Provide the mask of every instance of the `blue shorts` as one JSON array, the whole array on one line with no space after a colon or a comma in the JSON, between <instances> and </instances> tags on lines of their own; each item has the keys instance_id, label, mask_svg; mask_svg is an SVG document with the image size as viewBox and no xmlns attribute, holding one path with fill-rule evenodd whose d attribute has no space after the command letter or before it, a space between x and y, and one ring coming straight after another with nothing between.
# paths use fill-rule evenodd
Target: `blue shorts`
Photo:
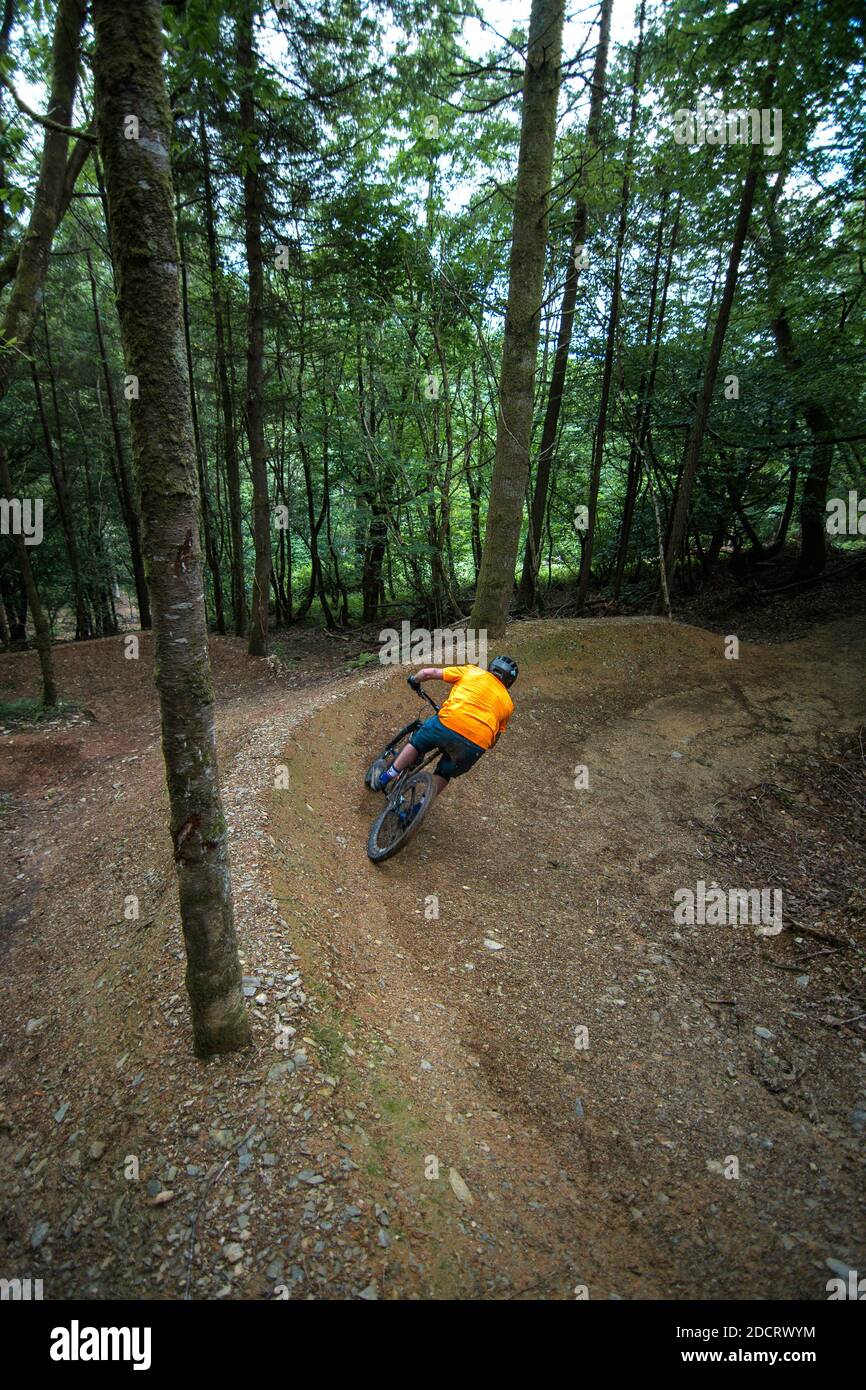
<instances>
[{"instance_id":1,"label":"blue shorts","mask_svg":"<svg viewBox=\"0 0 866 1390\"><path fill-rule=\"evenodd\" d=\"M421 755L438 748L444 755L435 768L436 773L447 780L460 776L471 769L486 750L457 732L444 726L436 715L424 722L419 730L411 736L410 742Z\"/></svg>"}]
</instances>

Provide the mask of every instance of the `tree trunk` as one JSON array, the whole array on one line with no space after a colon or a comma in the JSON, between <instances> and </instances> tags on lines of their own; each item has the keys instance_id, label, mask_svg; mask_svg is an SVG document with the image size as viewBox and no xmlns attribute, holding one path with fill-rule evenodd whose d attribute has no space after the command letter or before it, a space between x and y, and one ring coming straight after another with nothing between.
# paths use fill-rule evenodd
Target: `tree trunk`
<instances>
[{"instance_id":1,"label":"tree trunk","mask_svg":"<svg viewBox=\"0 0 866 1390\"><path fill-rule=\"evenodd\" d=\"M219 790L214 723L214 703L198 535L199 495L180 302L180 279L169 152L172 129L162 70L162 7L158 0L94 0L95 53L93 62L99 142L109 203L112 249L118 280L118 308L127 369L139 378L140 392L131 409L132 442L154 619L156 672L182 925L187 956L186 982L191 1004L195 1051L200 1056L237 1049L250 1041L234 927L226 825ZM140 122L139 139L125 139L124 124L131 113Z\"/></svg>"},{"instance_id":2,"label":"tree trunk","mask_svg":"<svg viewBox=\"0 0 866 1390\"><path fill-rule=\"evenodd\" d=\"M105 387L114 452L110 459L130 548L140 626L144 631L152 627L149 596L141 540L141 523L133 492L133 487L126 461L110 365L108 360L98 300L98 292L89 249L86 256L96 332Z\"/></svg>"},{"instance_id":3,"label":"tree trunk","mask_svg":"<svg viewBox=\"0 0 866 1390\"><path fill-rule=\"evenodd\" d=\"M28 351L42 299L53 239L63 203L69 137L58 130L46 127L37 183L29 223L16 261L14 280L4 315L2 333L3 345L14 340L15 350L0 352L0 402L5 398L17 361ZM78 75L81 35L85 9L84 0L59 0L52 44L52 77L47 114L59 127L71 125ZM43 680L43 704L54 707L57 699L50 645L50 632L23 537L14 537L22 579L33 616ZM12 496L12 486L4 450L0 452L0 481L8 498Z\"/></svg>"},{"instance_id":4,"label":"tree trunk","mask_svg":"<svg viewBox=\"0 0 866 1390\"><path fill-rule=\"evenodd\" d=\"M95 146L91 140L83 136L77 140L66 162L62 189L57 207L55 227L59 225L66 213L73 197L77 180ZM0 290L4 289L15 277L18 266L21 248L21 243L17 242L0 261Z\"/></svg>"},{"instance_id":5,"label":"tree trunk","mask_svg":"<svg viewBox=\"0 0 866 1390\"><path fill-rule=\"evenodd\" d=\"M281 389L281 401L280 412L281 420L277 478L277 495L285 511L285 524L279 527L279 559L278 586L286 624L290 625L293 621L292 534L292 514L291 475L286 466L286 388L278 333L276 359L277 371Z\"/></svg>"},{"instance_id":6,"label":"tree trunk","mask_svg":"<svg viewBox=\"0 0 866 1390\"><path fill-rule=\"evenodd\" d=\"M542 534L547 503L551 464L556 441L575 313L579 275L576 248L585 242L588 219L586 188L588 168L598 153L611 22L612 0L602 0L586 136L586 152L581 161L577 197L571 235L569 259L562 299L553 369L543 427L519 592L521 602L528 606L535 604Z\"/></svg>"},{"instance_id":7,"label":"tree trunk","mask_svg":"<svg viewBox=\"0 0 866 1390\"><path fill-rule=\"evenodd\" d=\"M258 152L254 90L256 56L253 42L252 7L245 3L238 20L237 55L240 80L240 128L245 161L243 178L245 246L248 271L248 325L246 415L253 489L253 531L255 566L251 603L248 651L251 656L267 656L271 558L269 504L266 447L264 431L264 282L262 251L262 218L263 186Z\"/></svg>"},{"instance_id":8,"label":"tree trunk","mask_svg":"<svg viewBox=\"0 0 866 1390\"><path fill-rule=\"evenodd\" d=\"M7 551L8 557L0 566L0 593L2 593L9 629L9 645L17 650L26 644L26 589L23 593L24 614L23 619L19 616L19 607L21 602L22 580L19 572L15 570L11 562L11 553Z\"/></svg>"},{"instance_id":9,"label":"tree trunk","mask_svg":"<svg viewBox=\"0 0 866 1390\"><path fill-rule=\"evenodd\" d=\"M805 477L800 507L800 551L796 572L799 577L813 577L823 571L826 563L827 536L826 529L826 495L834 448L833 442L834 426L831 416L819 401L804 396L801 385L804 362L797 351L789 316L782 300L785 248L775 209L775 199L781 191L782 178L768 201L768 226L771 248L771 257L768 276L768 297L771 313L771 327L778 357L792 377L797 409L802 415L814 439L813 457Z\"/></svg>"},{"instance_id":10,"label":"tree trunk","mask_svg":"<svg viewBox=\"0 0 866 1390\"><path fill-rule=\"evenodd\" d=\"M323 430L322 449L323 481L323 495L326 504L325 519L327 544L334 571L334 590L339 597L339 623L344 626L348 626L350 620L348 591L342 576L337 550L333 540L330 482L329 447L329 425L326 418Z\"/></svg>"},{"instance_id":11,"label":"tree trunk","mask_svg":"<svg viewBox=\"0 0 866 1390\"><path fill-rule=\"evenodd\" d=\"M92 635L84 595L75 529L62 446L62 436L60 432L60 418L56 411L56 393L54 393L55 415L58 428L58 444L59 462L56 454L46 414L36 362L31 360L31 369L38 414L42 428L46 454L61 521L68 561L72 575L76 622L76 640L82 640ZM53 372L49 356L49 372Z\"/></svg>"},{"instance_id":12,"label":"tree trunk","mask_svg":"<svg viewBox=\"0 0 866 1390\"><path fill-rule=\"evenodd\" d=\"M21 245L14 280L4 316L2 336L4 343L15 339L15 350L0 352L0 402L5 397L15 366L28 349L42 300L42 293L62 200L69 137L54 129L46 128L37 184L28 228ZM71 125L78 74L81 34L86 0L60 0L56 15L52 52L52 82L47 115L60 126Z\"/></svg>"},{"instance_id":13,"label":"tree trunk","mask_svg":"<svg viewBox=\"0 0 866 1390\"><path fill-rule=\"evenodd\" d=\"M297 444L303 467L310 539L311 578L307 593L296 615L297 620L304 618L311 607L314 597L318 593L327 628L333 631L335 624L328 601L318 544L319 535L328 507L327 478L323 490L322 506L317 520L315 513L313 482L310 456L303 421L306 327L306 307L302 284L301 300L296 318L298 333L298 353L293 421Z\"/></svg>"},{"instance_id":14,"label":"tree trunk","mask_svg":"<svg viewBox=\"0 0 866 1390\"><path fill-rule=\"evenodd\" d=\"M796 457L791 461L786 499L776 535L768 550L768 554L775 555L783 550L786 542L788 530L793 513L798 481L798 466Z\"/></svg>"},{"instance_id":15,"label":"tree trunk","mask_svg":"<svg viewBox=\"0 0 866 1390\"><path fill-rule=\"evenodd\" d=\"M557 102L560 84L563 0L533 0L523 90L523 101L501 372L496 450L487 518L484 550L470 626L496 637L504 631L512 592L528 474L536 358L539 338Z\"/></svg>"},{"instance_id":16,"label":"tree trunk","mask_svg":"<svg viewBox=\"0 0 866 1390\"><path fill-rule=\"evenodd\" d=\"M625 157L625 168L620 190L618 226L611 300L597 426L595 434L588 498L588 523L582 552L577 597L578 606L584 604L589 585L596 527L600 481L606 435L607 421L619 321L623 254L627 227L630 190L630 178L640 90L645 2L641 0L638 38L634 57L629 128Z\"/></svg>"},{"instance_id":17,"label":"tree trunk","mask_svg":"<svg viewBox=\"0 0 866 1390\"><path fill-rule=\"evenodd\" d=\"M232 390L228 367L223 306L221 290L208 140L204 114L200 106L199 113L199 137L201 146L205 221L214 323L216 367L224 427L224 448L230 520L232 599L235 634L244 637L247 627L247 606L246 601L239 462Z\"/></svg>"},{"instance_id":18,"label":"tree trunk","mask_svg":"<svg viewBox=\"0 0 866 1390\"><path fill-rule=\"evenodd\" d=\"M669 587L685 541L692 490L699 463L715 383L736 289L740 262L751 215L762 156L762 146L756 143L752 148L742 189L724 285L703 379L689 436L668 535L665 558L665 570ZM773 94L785 21L783 14L776 26L770 59L758 105L761 110L769 109Z\"/></svg>"},{"instance_id":19,"label":"tree trunk","mask_svg":"<svg viewBox=\"0 0 866 1390\"><path fill-rule=\"evenodd\" d=\"M111 566L107 563L102 537L102 519L97 499L93 491L88 450L85 446L82 453L88 535L92 557L95 562L95 579L91 587L91 602L96 622L97 634L102 637L116 634L118 626L113 604Z\"/></svg>"},{"instance_id":20,"label":"tree trunk","mask_svg":"<svg viewBox=\"0 0 866 1390\"><path fill-rule=\"evenodd\" d=\"M360 423L365 442L364 457L365 466L361 474L360 487L367 505L368 523L361 550L362 623L373 623L378 618L383 569L387 548L387 518L388 506L384 479L377 465L375 440L378 426L372 367L370 373L371 382L369 391L365 386L363 360L359 351L358 368L358 403Z\"/></svg>"},{"instance_id":21,"label":"tree trunk","mask_svg":"<svg viewBox=\"0 0 866 1390\"><path fill-rule=\"evenodd\" d=\"M63 204L69 137L57 130L46 127L35 194L29 224L17 256L12 287L3 319L2 345L14 342L14 350L0 351L0 401L4 400L18 360L27 354L41 303L53 239ZM60 0L56 15L52 47L52 76L47 115L61 127L71 125L78 74L81 34L85 9L84 0ZM48 622L42 606L23 536L15 536L15 545L23 583L32 611L43 680L43 703L50 708L57 703ZM0 481L7 497L14 495L5 454L0 451Z\"/></svg>"},{"instance_id":22,"label":"tree trunk","mask_svg":"<svg viewBox=\"0 0 866 1390\"><path fill-rule=\"evenodd\" d=\"M613 584L613 595L618 601L624 575L640 479L645 459L645 451L650 425L655 384L660 353L670 279L677 240L681 204L677 205L663 280L657 318L655 312L657 285L665 209L669 193L665 190L662 196L662 203L644 348L648 351L654 340L648 372L641 375L634 433L630 449L627 490L623 510L618 551Z\"/></svg>"},{"instance_id":23,"label":"tree trunk","mask_svg":"<svg viewBox=\"0 0 866 1390\"><path fill-rule=\"evenodd\" d=\"M13 538L17 558L33 620L36 646L39 658L43 685L43 705L48 708L55 707L58 701L51 648L50 626L38 592L24 536L17 532ZM0 491L4 497L11 499L15 496L4 447L0 446Z\"/></svg>"},{"instance_id":24,"label":"tree trunk","mask_svg":"<svg viewBox=\"0 0 866 1390\"><path fill-rule=\"evenodd\" d=\"M190 385L190 404L202 507L202 527L205 545L205 552L211 576L217 632L223 636L226 632L221 575L219 561L214 540L210 498L207 477L207 463L199 419L193 364L186 257L183 242L179 241L181 259L183 320L187 367Z\"/></svg>"}]
</instances>

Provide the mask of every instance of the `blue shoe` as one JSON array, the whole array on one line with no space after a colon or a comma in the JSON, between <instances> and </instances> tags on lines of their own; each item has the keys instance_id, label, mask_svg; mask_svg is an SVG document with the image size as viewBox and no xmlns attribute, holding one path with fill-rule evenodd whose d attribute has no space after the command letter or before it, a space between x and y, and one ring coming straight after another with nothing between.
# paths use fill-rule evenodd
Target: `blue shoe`
<instances>
[{"instance_id":1,"label":"blue shoe","mask_svg":"<svg viewBox=\"0 0 866 1390\"><path fill-rule=\"evenodd\" d=\"M387 791L397 779L397 776L393 776L390 769L386 768L379 773L375 782L375 788L383 793Z\"/></svg>"},{"instance_id":2,"label":"blue shoe","mask_svg":"<svg viewBox=\"0 0 866 1390\"><path fill-rule=\"evenodd\" d=\"M365 779L366 784L372 791L385 791L387 784L383 786L382 781L383 773L387 771L389 766L382 758L377 758L371 766Z\"/></svg>"}]
</instances>

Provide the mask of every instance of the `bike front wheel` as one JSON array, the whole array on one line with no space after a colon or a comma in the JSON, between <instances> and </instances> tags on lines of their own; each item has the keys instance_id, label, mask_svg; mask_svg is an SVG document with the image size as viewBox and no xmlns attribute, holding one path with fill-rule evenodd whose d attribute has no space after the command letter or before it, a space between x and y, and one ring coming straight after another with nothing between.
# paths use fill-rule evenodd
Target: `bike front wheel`
<instances>
[{"instance_id":1,"label":"bike front wheel","mask_svg":"<svg viewBox=\"0 0 866 1390\"><path fill-rule=\"evenodd\" d=\"M367 849L368 857L375 863L383 862L401 850L416 832L433 798L434 791L432 775L428 772L420 770L407 776L373 824L369 833Z\"/></svg>"}]
</instances>

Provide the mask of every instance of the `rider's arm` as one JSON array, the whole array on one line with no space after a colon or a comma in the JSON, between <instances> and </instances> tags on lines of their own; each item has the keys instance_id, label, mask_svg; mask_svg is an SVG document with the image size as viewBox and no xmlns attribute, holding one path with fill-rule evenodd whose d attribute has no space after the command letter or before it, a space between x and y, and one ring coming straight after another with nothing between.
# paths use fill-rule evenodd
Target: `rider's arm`
<instances>
[{"instance_id":1,"label":"rider's arm","mask_svg":"<svg viewBox=\"0 0 866 1390\"><path fill-rule=\"evenodd\" d=\"M426 667L414 674L416 680L421 682L432 679L439 680L443 679L443 668Z\"/></svg>"}]
</instances>

